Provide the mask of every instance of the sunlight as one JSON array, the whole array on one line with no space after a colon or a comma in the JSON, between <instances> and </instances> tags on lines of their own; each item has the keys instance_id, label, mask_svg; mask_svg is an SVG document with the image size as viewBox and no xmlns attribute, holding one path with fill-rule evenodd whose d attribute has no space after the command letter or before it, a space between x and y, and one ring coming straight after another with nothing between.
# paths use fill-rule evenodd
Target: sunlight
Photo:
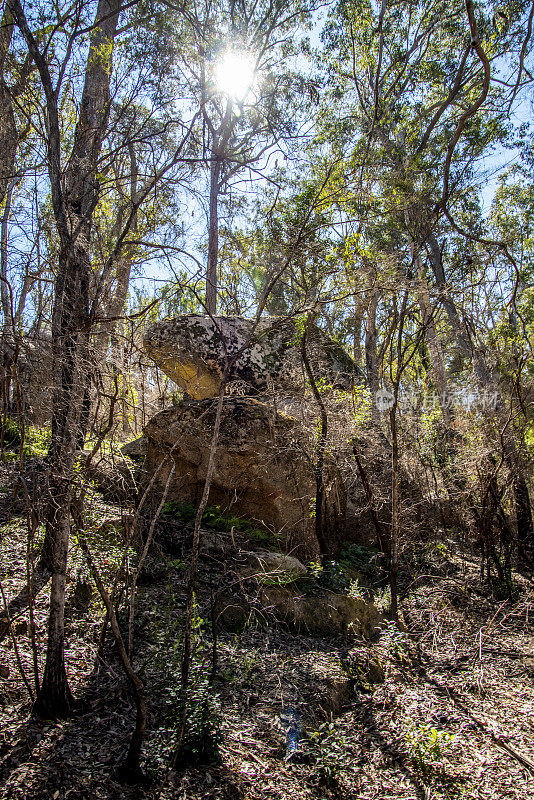
<instances>
[{"instance_id":1,"label":"sunlight","mask_svg":"<svg viewBox=\"0 0 534 800\"><path fill-rule=\"evenodd\" d=\"M255 78L255 61L251 54L244 51L238 51L228 50L221 55L215 66L215 81L217 89L237 101L243 101L251 89Z\"/></svg>"}]
</instances>

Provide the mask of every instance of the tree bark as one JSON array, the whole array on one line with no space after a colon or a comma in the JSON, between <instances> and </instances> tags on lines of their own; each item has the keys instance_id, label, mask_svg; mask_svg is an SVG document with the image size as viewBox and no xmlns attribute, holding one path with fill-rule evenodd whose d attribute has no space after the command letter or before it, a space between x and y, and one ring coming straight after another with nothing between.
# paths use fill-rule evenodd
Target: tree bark
<instances>
[{"instance_id":1,"label":"tree bark","mask_svg":"<svg viewBox=\"0 0 534 800\"><path fill-rule=\"evenodd\" d=\"M376 319L379 297L379 292L375 288L372 292L367 311L367 316L365 330L365 353L367 380L371 393L371 417L374 424L378 426L380 419L379 413L376 403L376 398L379 387L379 370L378 363Z\"/></svg>"},{"instance_id":2,"label":"tree bark","mask_svg":"<svg viewBox=\"0 0 534 800\"><path fill-rule=\"evenodd\" d=\"M11 206L12 194L17 181L14 179L8 184L6 193L4 193L5 203L4 211L2 217L0 235L0 291L1 305L4 318L3 333L14 335L14 311L12 308L12 298L9 291L8 280L7 262L8 258L8 225Z\"/></svg>"},{"instance_id":3,"label":"tree bark","mask_svg":"<svg viewBox=\"0 0 534 800\"><path fill-rule=\"evenodd\" d=\"M208 314L215 315L217 310L218 272L218 201L221 166L220 158L216 150L216 145L214 141L212 152L210 171L209 229L208 242L207 272L206 275L206 309Z\"/></svg>"},{"instance_id":4,"label":"tree bark","mask_svg":"<svg viewBox=\"0 0 534 800\"><path fill-rule=\"evenodd\" d=\"M308 316L301 343L301 355L306 374L309 381L314 397L319 409L320 419L320 425L316 451L316 459L314 468L316 488L315 509L315 532L322 556L328 555L338 544L337 537L333 543L329 537L335 536L336 531L326 531L324 520L325 501L324 480L324 461L328 430L328 421L326 409L315 379L307 353L307 342L309 327L312 320Z\"/></svg>"},{"instance_id":5,"label":"tree bark","mask_svg":"<svg viewBox=\"0 0 534 800\"><path fill-rule=\"evenodd\" d=\"M10 183L14 177L14 169L15 159L18 142L18 138L12 98L4 76L4 64L10 46L13 30L13 22L10 10L6 6L0 25L0 204L2 203Z\"/></svg>"}]
</instances>

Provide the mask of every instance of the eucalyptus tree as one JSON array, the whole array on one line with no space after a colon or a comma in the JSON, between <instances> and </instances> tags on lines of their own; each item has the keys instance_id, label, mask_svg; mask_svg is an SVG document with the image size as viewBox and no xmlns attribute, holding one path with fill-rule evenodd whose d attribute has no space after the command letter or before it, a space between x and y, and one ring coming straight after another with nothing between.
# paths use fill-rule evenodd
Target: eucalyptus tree
<instances>
[{"instance_id":1,"label":"eucalyptus tree","mask_svg":"<svg viewBox=\"0 0 534 800\"><path fill-rule=\"evenodd\" d=\"M44 49L35 36L21 3L15 0L8 5L39 73L46 101L47 133L47 162L53 210L59 241L58 263L52 323L54 361L57 366L58 383L54 398L50 458L49 498L47 516L47 558L52 574L46 666L37 703L38 711L48 715L65 715L73 705L64 664L64 615L66 570L70 528L70 505L79 419L86 379L88 353L90 260L89 247L93 212L98 199L97 165L109 116L113 41L117 30L120 2L101 0L96 10L96 23L92 29L80 113L67 169L63 171L58 97L62 74L55 79ZM81 27L82 20L78 17L75 22L75 30Z\"/></svg>"},{"instance_id":2,"label":"eucalyptus tree","mask_svg":"<svg viewBox=\"0 0 534 800\"><path fill-rule=\"evenodd\" d=\"M505 24L490 4L456 0L405 3L394 0L343 2L336 4L324 32L328 80L335 113L325 113L321 125L322 141L345 154L344 165L333 177L334 202L340 216L353 224L353 239L360 263L370 244L381 246L379 231L394 245L403 274L418 277L421 313L427 319L426 334L435 386L443 397L448 387L447 362L443 355L443 335L472 366L475 383L482 390L499 390L488 359L483 333L476 324L477 308L467 290L475 277L476 241L486 235L478 197L485 178L479 165L483 157L512 140L514 134L508 111L517 89L517 75L523 88L530 78L523 68L528 61L531 3L519 2L507 7ZM516 442L506 423L506 404L501 398L496 415L504 432L505 456L515 488L519 538L533 535L527 485L518 463ZM427 315L432 294L438 298L443 313L436 321ZM443 405L444 422L450 427L451 419Z\"/></svg>"},{"instance_id":3,"label":"eucalyptus tree","mask_svg":"<svg viewBox=\"0 0 534 800\"><path fill-rule=\"evenodd\" d=\"M281 0L275 3L270 0L220 0L185 6L177 35L180 42L179 62L185 89L184 101L201 110L201 123L198 130L199 162L209 171L208 232L206 276L206 308L209 314L216 313L218 286L219 225L219 197L246 171L253 180L260 181L269 160L279 152L283 158L290 143L298 134L298 106L305 98L306 78L298 73L295 57L303 27L309 23L313 0Z\"/></svg>"},{"instance_id":4,"label":"eucalyptus tree","mask_svg":"<svg viewBox=\"0 0 534 800\"><path fill-rule=\"evenodd\" d=\"M498 32L483 14L485 7L451 0L436 0L430 3L368 2L339 2L324 32L332 100L338 104L336 114L324 114L323 138L346 151L342 175L336 174L340 212L360 226L359 235L375 230L377 222L400 245L404 244L418 262L428 262L441 293L447 289L443 268L443 244L438 237L449 232L448 216L473 219L473 181L484 179L476 173L477 161L508 137L506 94L500 79L488 86L488 68L503 70L500 61L522 41L527 3L516 4L505 31ZM460 347L471 352L451 298L442 297L445 310L458 331Z\"/></svg>"},{"instance_id":5,"label":"eucalyptus tree","mask_svg":"<svg viewBox=\"0 0 534 800\"><path fill-rule=\"evenodd\" d=\"M155 192L180 171L192 123L177 114L170 84L168 55L162 45L160 49L144 46L145 60L132 62L126 44L134 45L130 52L139 56L139 38L134 31L154 25L154 12L141 3L123 4L117 0L58 6L51 3L25 9L18 0L9 0L7 6L41 82L47 184L54 226L50 242L56 262L50 331L53 345L54 386L51 446L48 455L49 472L45 538L42 556L43 567L51 573L51 593L46 664L36 709L46 715L68 715L72 702L64 662L64 603L73 478L91 378L94 371L91 336L122 312L131 265L143 249L138 234L158 228L149 222ZM148 74L155 61L165 62L155 80Z\"/></svg>"}]
</instances>

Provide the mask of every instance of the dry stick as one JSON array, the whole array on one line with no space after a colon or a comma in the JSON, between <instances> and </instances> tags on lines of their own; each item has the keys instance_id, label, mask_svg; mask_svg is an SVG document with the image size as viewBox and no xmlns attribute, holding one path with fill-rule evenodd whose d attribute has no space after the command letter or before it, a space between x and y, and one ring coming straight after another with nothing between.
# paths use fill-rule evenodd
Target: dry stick
<instances>
[{"instance_id":1,"label":"dry stick","mask_svg":"<svg viewBox=\"0 0 534 800\"><path fill-rule=\"evenodd\" d=\"M138 778L141 772L140 761L141 746L145 734L147 710L143 683L134 670L125 648L115 612L109 595L105 588L82 531L77 530L78 540L85 557L91 573L106 609L117 648L124 670L132 685L134 691L136 707L136 722L134 731L131 738L126 758L122 770L125 777Z\"/></svg>"},{"instance_id":2,"label":"dry stick","mask_svg":"<svg viewBox=\"0 0 534 800\"><path fill-rule=\"evenodd\" d=\"M31 584L27 582L27 586L20 592L18 596L11 601L10 606L16 613L24 610L27 606L31 606L37 593L41 591L48 582L51 576L50 572L46 567L41 572L40 584L36 587L34 570L32 570L32 580ZM113 408L117 398L111 397L109 421L104 433L98 438L92 450L85 461L85 469L88 469L94 456L100 447L104 438L112 427ZM27 505L26 512L28 516L29 512L29 507L31 504L25 481L18 475L18 481L22 486L24 491ZM0 625L0 643L7 633L7 628ZM80 494L80 501L82 504L86 494L86 487ZM32 633L32 648L36 647L34 640L34 633ZM33 632L34 628L30 618L30 626ZM33 615L33 610L30 608L30 615ZM34 665L36 660L36 654L34 657ZM37 672L36 679L38 683Z\"/></svg>"},{"instance_id":3,"label":"dry stick","mask_svg":"<svg viewBox=\"0 0 534 800\"><path fill-rule=\"evenodd\" d=\"M457 697L455 692L435 679L430 680L441 689L445 691L456 707L457 707L473 720L473 721L480 729L489 734L493 742L516 760L534 775L534 761L522 753L506 742L503 736L494 732L488 723L476 717L466 704L462 700Z\"/></svg>"},{"instance_id":4,"label":"dry stick","mask_svg":"<svg viewBox=\"0 0 534 800\"><path fill-rule=\"evenodd\" d=\"M176 468L176 463L174 462L170 470L159 505L152 519L144 547L133 576L130 594L128 634L128 654L131 659L133 648L133 631L135 607L135 598L137 581L141 570L147 556L153 537L156 523L158 519L167 496L170 484Z\"/></svg>"},{"instance_id":5,"label":"dry stick","mask_svg":"<svg viewBox=\"0 0 534 800\"><path fill-rule=\"evenodd\" d=\"M39 671L39 665L36 638L36 629L34 613L34 599L33 595L34 573L32 554L32 548L34 540L35 532L39 522L39 518L37 512L33 509L33 514L28 490L26 483L22 477L18 475L18 479L23 488L25 496L26 506L27 525L28 531L26 553L26 581L28 588L29 635L31 644L35 687L37 696L40 690Z\"/></svg>"},{"instance_id":6,"label":"dry stick","mask_svg":"<svg viewBox=\"0 0 534 800\"><path fill-rule=\"evenodd\" d=\"M181 724L178 741L173 758L173 766L178 765L183 746L187 721L187 693L191 655L192 621L194 602L194 592L198 567L200 544L200 533L202 517L206 507L215 467L215 456L218 442L220 426L227 375L227 369L225 369L220 385L206 475L202 497L196 514L193 538L190 569L187 590L186 611L184 627L184 644L181 677L182 700L183 704Z\"/></svg>"},{"instance_id":7,"label":"dry stick","mask_svg":"<svg viewBox=\"0 0 534 800\"><path fill-rule=\"evenodd\" d=\"M375 499L365 471L359 454L355 440L351 441L353 454L369 505L371 515L377 535L378 544L382 552L385 553L385 543L381 526L378 516L375 503Z\"/></svg>"},{"instance_id":8,"label":"dry stick","mask_svg":"<svg viewBox=\"0 0 534 800\"><path fill-rule=\"evenodd\" d=\"M30 698L33 704L34 698L33 691L26 675L22 662L18 646L9 615L9 610L2 582L0 579L0 591L2 598L12 641L18 668L23 681L28 691Z\"/></svg>"},{"instance_id":9,"label":"dry stick","mask_svg":"<svg viewBox=\"0 0 534 800\"><path fill-rule=\"evenodd\" d=\"M115 574L110 593L111 600L113 601L119 577L124 568L129 548L135 533L136 526L138 522L142 508L160 472L176 446L176 443L171 449L170 453L164 457L154 472L144 492L138 505L133 519L130 525L129 524L120 565ZM100 637L99 653L102 650L107 629L108 617L106 613Z\"/></svg>"}]
</instances>

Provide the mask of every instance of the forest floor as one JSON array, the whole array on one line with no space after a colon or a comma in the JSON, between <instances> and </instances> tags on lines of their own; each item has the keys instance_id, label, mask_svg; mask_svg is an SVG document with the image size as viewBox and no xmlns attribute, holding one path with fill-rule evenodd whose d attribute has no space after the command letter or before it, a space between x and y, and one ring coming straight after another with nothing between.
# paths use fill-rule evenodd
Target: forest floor
<instances>
[{"instance_id":1,"label":"forest floor","mask_svg":"<svg viewBox=\"0 0 534 800\"><path fill-rule=\"evenodd\" d=\"M209 731L214 761L173 770L168 767L177 729L181 613L186 566L182 558L166 556L143 580L138 592L134 663L146 685L149 707L148 731L144 746L145 785L125 786L117 779L116 766L125 752L134 717L132 698L110 639L102 640L103 611L98 596L90 590L83 558L74 539L71 550L66 628L66 660L71 689L81 704L71 719L60 722L31 718L32 654L27 613L12 620L11 632L0 645L0 798L95 800L111 798L153 798L174 800L283 798L387 800L475 798L534 798L534 660L533 637L534 595L531 581L514 574L516 601L496 600L481 581L478 561L457 542L441 539L424 547L425 556L404 575L403 632L385 623L378 641L368 644L353 636L328 639L290 634L272 625L252 625L237 633L219 633L217 672L209 687L211 648L206 610L217 571L205 563L197 598L193 694L198 709L189 722ZM24 586L28 528L22 498L13 498L12 472L0 465L0 572L5 607ZM89 541L104 576L111 576L121 550L114 524L120 510L93 496L90 511L93 527ZM48 588L35 598L36 659L42 675ZM299 718L303 733L296 754L287 761L284 715L293 713ZM364 652L377 673L349 669Z\"/></svg>"}]
</instances>

